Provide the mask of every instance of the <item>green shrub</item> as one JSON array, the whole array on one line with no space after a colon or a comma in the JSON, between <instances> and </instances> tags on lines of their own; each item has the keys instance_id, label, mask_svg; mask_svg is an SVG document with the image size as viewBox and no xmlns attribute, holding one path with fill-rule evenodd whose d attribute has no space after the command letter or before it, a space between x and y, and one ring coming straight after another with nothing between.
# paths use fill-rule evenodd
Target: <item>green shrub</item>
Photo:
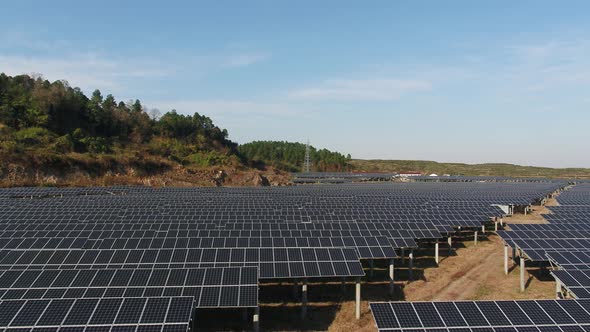
<instances>
[{"instance_id":1,"label":"green shrub","mask_svg":"<svg viewBox=\"0 0 590 332\"><path fill-rule=\"evenodd\" d=\"M85 147L88 152L93 153L107 153L111 152L111 144L109 140L101 137L86 137L79 140Z\"/></svg>"},{"instance_id":2,"label":"green shrub","mask_svg":"<svg viewBox=\"0 0 590 332\"><path fill-rule=\"evenodd\" d=\"M213 152L198 152L190 155L183 159L184 163L190 164L195 166L204 167L216 165L224 165L227 161L227 157L223 155Z\"/></svg>"},{"instance_id":3,"label":"green shrub","mask_svg":"<svg viewBox=\"0 0 590 332\"><path fill-rule=\"evenodd\" d=\"M63 153L72 152L76 150L76 145L72 138L72 136L68 134L68 135L61 136L56 139L54 143L54 150L57 152Z\"/></svg>"},{"instance_id":4,"label":"green shrub","mask_svg":"<svg viewBox=\"0 0 590 332\"><path fill-rule=\"evenodd\" d=\"M55 138L56 135L46 129L38 127L32 127L30 128L23 129L14 133L15 140L19 143L21 143L28 146L41 145L41 144L46 145L50 144Z\"/></svg>"},{"instance_id":5,"label":"green shrub","mask_svg":"<svg viewBox=\"0 0 590 332\"><path fill-rule=\"evenodd\" d=\"M19 144L14 141L10 140L0 140L0 152L8 154L12 154L17 153L21 150L21 146L19 146Z\"/></svg>"}]
</instances>

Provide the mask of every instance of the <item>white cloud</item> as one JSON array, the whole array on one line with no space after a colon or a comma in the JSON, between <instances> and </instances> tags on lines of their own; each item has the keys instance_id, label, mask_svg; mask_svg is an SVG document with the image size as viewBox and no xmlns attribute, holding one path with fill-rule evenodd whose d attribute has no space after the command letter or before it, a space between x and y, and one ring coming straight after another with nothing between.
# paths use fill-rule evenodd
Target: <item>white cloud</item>
<instances>
[{"instance_id":1,"label":"white cloud","mask_svg":"<svg viewBox=\"0 0 590 332\"><path fill-rule=\"evenodd\" d=\"M579 87L590 83L590 60L588 56L590 49L590 42L583 40L572 41L550 42L535 44L528 44L510 48L509 56L514 62L503 70L511 81L524 87L526 91L537 93L544 90L550 92L569 86Z\"/></svg>"},{"instance_id":2,"label":"white cloud","mask_svg":"<svg viewBox=\"0 0 590 332\"><path fill-rule=\"evenodd\" d=\"M76 86L87 92L97 89L105 90L121 90L126 79L134 78L159 77L168 75L170 70L156 64L141 60L118 60L91 54L81 54L79 55L68 55L60 58L35 56L12 56L0 55L0 67L6 74L13 75L39 73L49 80L67 80L72 86Z\"/></svg>"},{"instance_id":3,"label":"white cloud","mask_svg":"<svg viewBox=\"0 0 590 332\"><path fill-rule=\"evenodd\" d=\"M429 81L408 79L337 79L335 80L328 80L318 86L301 89L289 92L289 96L294 99L313 100L334 100L353 101L357 100L362 101L387 101L396 100L406 94L422 91L426 91L431 89L432 85Z\"/></svg>"}]
</instances>

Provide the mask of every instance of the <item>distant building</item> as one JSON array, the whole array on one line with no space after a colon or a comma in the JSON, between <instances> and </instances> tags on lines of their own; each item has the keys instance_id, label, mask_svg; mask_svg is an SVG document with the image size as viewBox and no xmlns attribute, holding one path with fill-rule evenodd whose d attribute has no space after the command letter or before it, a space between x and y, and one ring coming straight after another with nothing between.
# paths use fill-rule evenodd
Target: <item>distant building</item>
<instances>
[{"instance_id":1,"label":"distant building","mask_svg":"<svg viewBox=\"0 0 590 332\"><path fill-rule=\"evenodd\" d=\"M438 177L438 175L434 173L433 173L428 176L432 177Z\"/></svg>"},{"instance_id":2,"label":"distant building","mask_svg":"<svg viewBox=\"0 0 590 332\"><path fill-rule=\"evenodd\" d=\"M397 176L402 177L413 177L422 176L422 173L418 172L402 172Z\"/></svg>"}]
</instances>

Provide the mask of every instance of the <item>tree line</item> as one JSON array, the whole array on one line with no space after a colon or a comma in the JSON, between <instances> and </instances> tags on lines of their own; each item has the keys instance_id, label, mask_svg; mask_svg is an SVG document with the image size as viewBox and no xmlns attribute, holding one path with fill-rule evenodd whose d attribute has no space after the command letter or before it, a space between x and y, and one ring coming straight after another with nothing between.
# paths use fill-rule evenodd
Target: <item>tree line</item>
<instances>
[{"instance_id":1,"label":"tree line","mask_svg":"<svg viewBox=\"0 0 590 332\"><path fill-rule=\"evenodd\" d=\"M279 168L295 172L302 171L304 164L306 149L306 144L281 141L256 141L249 143L238 146L239 151L246 159L256 162L261 162ZM332 151L325 149L318 149L310 145L310 157L313 171L343 171L347 170L351 156Z\"/></svg>"}]
</instances>

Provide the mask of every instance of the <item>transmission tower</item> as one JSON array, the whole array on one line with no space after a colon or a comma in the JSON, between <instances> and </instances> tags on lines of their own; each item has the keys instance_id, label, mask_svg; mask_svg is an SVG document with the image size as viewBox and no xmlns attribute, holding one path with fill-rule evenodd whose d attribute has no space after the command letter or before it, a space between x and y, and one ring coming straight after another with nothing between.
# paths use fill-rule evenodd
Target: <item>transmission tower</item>
<instances>
[{"instance_id":1,"label":"transmission tower","mask_svg":"<svg viewBox=\"0 0 590 332\"><path fill-rule=\"evenodd\" d=\"M304 167L304 172L309 173L311 168L311 164L310 149L309 141L308 139L306 146L305 154Z\"/></svg>"}]
</instances>

